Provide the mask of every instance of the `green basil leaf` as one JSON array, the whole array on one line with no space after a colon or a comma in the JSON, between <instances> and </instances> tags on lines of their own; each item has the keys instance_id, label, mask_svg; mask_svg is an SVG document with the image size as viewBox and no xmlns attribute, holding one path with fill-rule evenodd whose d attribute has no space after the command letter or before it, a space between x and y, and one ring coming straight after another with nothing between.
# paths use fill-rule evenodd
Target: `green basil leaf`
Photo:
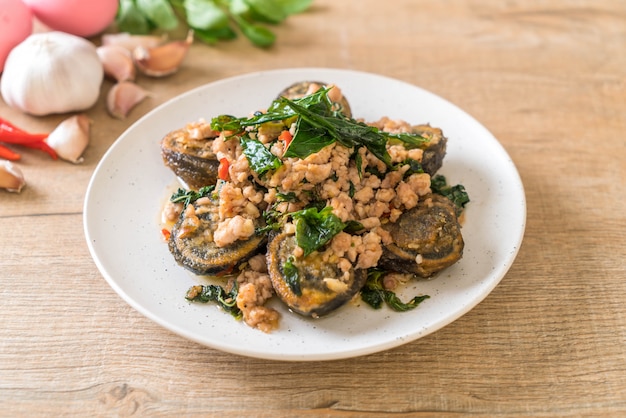
<instances>
[{"instance_id":1,"label":"green basil leaf","mask_svg":"<svg viewBox=\"0 0 626 418\"><path fill-rule=\"evenodd\" d=\"M212 130L217 131L232 131L239 132L242 128L240 120L234 116L228 115L219 115L219 116L212 118L210 126Z\"/></svg>"},{"instance_id":2,"label":"green basil leaf","mask_svg":"<svg viewBox=\"0 0 626 418\"><path fill-rule=\"evenodd\" d=\"M296 231L295 235L297 244L303 249L305 257L323 246L333 238L337 234L342 231L346 226L337 216L332 213L332 208L327 206L320 211L313 207L292 213L292 216L296 223Z\"/></svg>"},{"instance_id":3,"label":"green basil leaf","mask_svg":"<svg viewBox=\"0 0 626 418\"><path fill-rule=\"evenodd\" d=\"M281 6L285 14L290 15L301 13L309 8L313 2L313 0L275 0L277 4Z\"/></svg>"},{"instance_id":4,"label":"green basil leaf","mask_svg":"<svg viewBox=\"0 0 626 418\"><path fill-rule=\"evenodd\" d=\"M120 0L116 20L117 27L120 32L127 32L135 34L148 34L152 28L148 20L135 4L134 0Z\"/></svg>"},{"instance_id":5,"label":"green basil leaf","mask_svg":"<svg viewBox=\"0 0 626 418\"><path fill-rule=\"evenodd\" d=\"M311 202L307 205L305 209L311 208L315 208L318 212L321 212L326 206L326 202L325 200L321 200L313 194L310 195Z\"/></svg>"},{"instance_id":6,"label":"green basil leaf","mask_svg":"<svg viewBox=\"0 0 626 418\"><path fill-rule=\"evenodd\" d=\"M416 160L412 159L408 159L399 165L409 165L409 169L405 172L404 176L405 178L411 175L412 174L419 174L424 173L423 167L422 167L421 163Z\"/></svg>"},{"instance_id":7,"label":"green basil leaf","mask_svg":"<svg viewBox=\"0 0 626 418\"><path fill-rule=\"evenodd\" d=\"M353 198L355 194L356 190L354 183L351 180L349 183L349 190L348 194L350 198Z\"/></svg>"},{"instance_id":8,"label":"green basil leaf","mask_svg":"<svg viewBox=\"0 0 626 418\"><path fill-rule=\"evenodd\" d=\"M283 273L284 279L286 283L295 295L300 296L302 295L299 273L297 268L294 264L294 257L290 256L284 264L283 267Z\"/></svg>"},{"instance_id":9,"label":"green basil leaf","mask_svg":"<svg viewBox=\"0 0 626 418\"><path fill-rule=\"evenodd\" d=\"M227 26L222 28L214 29L202 29L194 28L195 37L206 43L211 45L215 44L220 40L229 40L237 38L237 34L231 27Z\"/></svg>"},{"instance_id":10,"label":"green basil leaf","mask_svg":"<svg viewBox=\"0 0 626 418\"><path fill-rule=\"evenodd\" d=\"M359 175L359 179L362 179L363 172L362 167L362 155L358 152L358 148L354 150L353 156L358 174Z\"/></svg>"},{"instance_id":11,"label":"green basil leaf","mask_svg":"<svg viewBox=\"0 0 626 418\"><path fill-rule=\"evenodd\" d=\"M283 222L282 221L285 215L283 213L276 210L272 207L268 209L263 211L262 215L265 222L265 226L256 228L254 232L258 235L262 235L271 231L275 231L279 230L282 226Z\"/></svg>"},{"instance_id":12,"label":"green basil leaf","mask_svg":"<svg viewBox=\"0 0 626 418\"><path fill-rule=\"evenodd\" d=\"M298 200L296 195L295 192L282 193L278 192L277 191L276 198L278 202L297 202Z\"/></svg>"},{"instance_id":13,"label":"green basil leaf","mask_svg":"<svg viewBox=\"0 0 626 418\"><path fill-rule=\"evenodd\" d=\"M430 297L427 295L423 295L414 297L408 302L404 303L400 299L394 292L384 289L382 283L384 276L388 273L374 268L368 270L368 274L366 282L360 293L362 300L371 306L375 309L381 308L384 301L393 311L402 312L411 310Z\"/></svg>"},{"instance_id":14,"label":"green basil leaf","mask_svg":"<svg viewBox=\"0 0 626 418\"><path fill-rule=\"evenodd\" d=\"M205 303L214 302L218 304L223 309L237 319L241 319L243 315L236 303L236 299L238 294L238 288L236 280L234 285L230 292L227 292L223 287L216 285L202 285L192 286L187 292L185 298L190 301Z\"/></svg>"},{"instance_id":15,"label":"green basil leaf","mask_svg":"<svg viewBox=\"0 0 626 418\"><path fill-rule=\"evenodd\" d=\"M344 232L351 234L357 233L364 230L364 228L363 224L357 221L353 220L348 220L344 229Z\"/></svg>"},{"instance_id":16,"label":"green basil leaf","mask_svg":"<svg viewBox=\"0 0 626 418\"><path fill-rule=\"evenodd\" d=\"M377 177L382 180L385 178L386 174L386 173L380 171L377 167L373 166L367 166L364 171L373 175Z\"/></svg>"},{"instance_id":17,"label":"green basil leaf","mask_svg":"<svg viewBox=\"0 0 626 418\"><path fill-rule=\"evenodd\" d=\"M178 19L171 6L167 0L136 0L136 5L147 18L160 29L167 30L175 29L178 25Z\"/></svg>"},{"instance_id":18,"label":"green basil leaf","mask_svg":"<svg viewBox=\"0 0 626 418\"><path fill-rule=\"evenodd\" d=\"M395 142L402 142L406 149L419 148L426 148L430 144L430 140L417 134L407 133L396 133L398 134L391 133L387 133L388 138L389 138Z\"/></svg>"},{"instance_id":19,"label":"green basil leaf","mask_svg":"<svg viewBox=\"0 0 626 418\"><path fill-rule=\"evenodd\" d=\"M276 37L273 32L266 28L249 22L240 16L238 15L233 15L233 18L244 35L256 46L264 48L273 45Z\"/></svg>"},{"instance_id":20,"label":"green basil leaf","mask_svg":"<svg viewBox=\"0 0 626 418\"><path fill-rule=\"evenodd\" d=\"M208 186L204 186L197 191L191 190L187 190L180 188L170 196L170 201L174 203L183 203L184 207L194 202L202 197L210 197L215 188L215 185Z\"/></svg>"},{"instance_id":21,"label":"green basil leaf","mask_svg":"<svg viewBox=\"0 0 626 418\"><path fill-rule=\"evenodd\" d=\"M389 307L393 310L397 312L403 312L411 310L418 306L423 301L431 297L428 295L417 296L413 298L408 302L404 303L400 299L395 293L391 291L385 290L383 294L385 301Z\"/></svg>"},{"instance_id":22,"label":"green basil leaf","mask_svg":"<svg viewBox=\"0 0 626 418\"><path fill-rule=\"evenodd\" d=\"M228 3L229 12L233 15L240 16L248 15L250 12L250 8L246 1L247 0L230 0Z\"/></svg>"},{"instance_id":23,"label":"green basil leaf","mask_svg":"<svg viewBox=\"0 0 626 418\"><path fill-rule=\"evenodd\" d=\"M380 309L384 301L383 297L382 292L364 286L360 291L360 294L363 301L375 309Z\"/></svg>"},{"instance_id":24,"label":"green basil leaf","mask_svg":"<svg viewBox=\"0 0 626 418\"><path fill-rule=\"evenodd\" d=\"M240 142L251 169L260 175L262 175L267 172L279 168L282 164L279 158L272 154L260 141L244 136L240 138Z\"/></svg>"},{"instance_id":25,"label":"green basil leaf","mask_svg":"<svg viewBox=\"0 0 626 418\"><path fill-rule=\"evenodd\" d=\"M302 119L298 119L296 126L296 132L284 154L284 157L295 157L303 159L310 155L319 151L325 147L335 142L335 141L331 136L327 135L326 131L313 127L306 121Z\"/></svg>"},{"instance_id":26,"label":"green basil leaf","mask_svg":"<svg viewBox=\"0 0 626 418\"><path fill-rule=\"evenodd\" d=\"M440 191L448 187L447 185L447 181L445 177L445 176L437 174L431 177L431 187L432 191L436 193L440 193Z\"/></svg>"},{"instance_id":27,"label":"green basil leaf","mask_svg":"<svg viewBox=\"0 0 626 418\"><path fill-rule=\"evenodd\" d=\"M466 191L464 185L458 184L450 187L449 191L445 192L444 195L450 199L458 207L464 207L470 200L468 193Z\"/></svg>"},{"instance_id":28,"label":"green basil leaf","mask_svg":"<svg viewBox=\"0 0 626 418\"><path fill-rule=\"evenodd\" d=\"M284 10L281 4L274 0L245 0L246 2L254 12L267 20L267 21L275 23L279 23L286 19L287 15Z\"/></svg>"},{"instance_id":29,"label":"green basil leaf","mask_svg":"<svg viewBox=\"0 0 626 418\"><path fill-rule=\"evenodd\" d=\"M453 202L457 208L457 216L461 213L466 204L470 202L470 198L463 185L459 184L453 186L449 186L446 179L443 175L437 174L431 178L431 190L435 193L445 196Z\"/></svg>"},{"instance_id":30,"label":"green basil leaf","mask_svg":"<svg viewBox=\"0 0 626 418\"><path fill-rule=\"evenodd\" d=\"M184 7L188 23L193 29L208 30L213 30L228 27L229 23L228 15L212 0L184 0Z\"/></svg>"}]
</instances>

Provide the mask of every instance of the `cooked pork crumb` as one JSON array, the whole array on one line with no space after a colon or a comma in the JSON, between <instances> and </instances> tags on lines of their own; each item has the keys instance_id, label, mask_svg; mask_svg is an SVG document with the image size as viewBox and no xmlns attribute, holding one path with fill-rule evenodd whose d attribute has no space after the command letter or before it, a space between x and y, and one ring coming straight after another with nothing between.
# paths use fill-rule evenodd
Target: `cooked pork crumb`
<instances>
[{"instance_id":1,"label":"cooked pork crumb","mask_svg":"<svg viewBox=\"0 0 626 418\"><path fill-rule=\"evenodd\" d=\"M224 221L219 223L214 235L214 241L218 246L223 247L236 241L239 239L249 238L254 232L254 224L251 219L247 219L239 215L233 216L235 217L225 219Z\"/></svg>"},{"instance_id":2,"label":"cooked pork crumb","mask_svg":"<svg viewBox=\"0 0 626 418\"><path fill-rule=\"evenodd\" d=\"M252 270L244 270L237 278L239 289L236 301L238 308L242 311L243 319L249 326L259 329L264 332L270 332L278 327L279 313L272 308L264 306L265 302L273 296L273 290L270 278L267 274Z\"/></svg>"}]
</instances>

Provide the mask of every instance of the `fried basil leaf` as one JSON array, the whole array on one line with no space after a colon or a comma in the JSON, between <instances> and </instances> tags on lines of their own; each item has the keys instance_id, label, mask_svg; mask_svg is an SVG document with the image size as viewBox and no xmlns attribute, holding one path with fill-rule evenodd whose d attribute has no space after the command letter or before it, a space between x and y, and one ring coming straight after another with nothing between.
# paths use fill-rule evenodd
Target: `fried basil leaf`
<instances>
[{"instance_id":1,"label":"fried basil leaf","mask_svg":"<svg viewBox=\"0 0 626 418\"><path fill-rule=\"evenodd\" d=\"M174 203L183 203L184 207L186 207L190 204L203 197L210 197L215 188L215 184L210 186L206 186L201 188L197 191L191 190L187 190L180 188L170 196L170 201Z\"/></svg>"},{"instance_id":2,"label":"fried basil leaf","mask_svg":"<svg viewBox=\"0 0 626 418\"><path fill-rule=\"evenodd\" d=\"M216 117L212 118L210 126L212 130L221 132L224 131L231 131L238 132L242 130L241 120L231 115L221 115Z\"/></svg>"},{"instance_id":3,"label":"fried basil leaf","mask_svg":"<svg viewBox=\"0 0 626 418\"><path fill-rule=\"evenodd\" d=\"M285 193L277 192L276 194L276 198L278 202L297 202L298 200L296 195L295 192L291 192Z\"/></svg>"},{"instance_id":4,"label":"fried basil leaf","mask_svg":"<svg viewBox=\"0 0 626 418\"><path fill-rule=\"evenodd\" d=\"M302 294L299 275L298 270L294 264L294 257L290 256L285 263L283 267L284 280L290 288L293 293L298 296L301 296Z\"/></svg>"},{"instance_id":5,"label":"fried basil leaf","mask_svg":"<svg viewBox=\"0 0 626 418\"><path fill-rule=\"evenodd\" d=\"M246 136L240 138L240 142L251 169L260 175L262 175L267 172L279 168L282 164L279 158L270 152L260 141L252 139Z\"/></svg>"},{"instance_id":6,"label":"fried basil leaf","mask_svg":"<svg viewBox=\"0 0 626 418\"><path fill-rule=\"evenodd\" d=\"M190 301L205 303L214 302L218 304L222 309L229 313L234 317L238 319L242 319L242 313L236 303L236 299L238 294L238 288L236 280L235 284L229 293L222 287L218 285L200 285L192 286L187 292L185 298Z\"/></svg>"},{"instance_id":7,"label":"fried basil leaf","mask_svg":"<svg viewBox=\"0 0 626 418\"><path fill-rule=\"evenodd\" d=\"M459 210L457 210L457 214L461 211L470 200L468 193L466 191L464 186L460 184L453 186L448 186L446 178L442 175L438 174L431 178L431 190L435 193L445 196L453 202Z\"/></svg>"},{"instance_id":8,"label":"fried basil leaf","mask_svg":"<svg viewBox=\"0 0 626 418\"><path fill-rule=\"evenodd\" d=\"M411 175L412 174L419 174L424 173L423 167L422 167L421 163L416 160L412 159L408 158L410 159L407 159L402 163L399 165L409 165L409 169L405 172L404 177L405 178Z\"/></svg>"},{"instance_id":9,"label":"fried basil leaf","mask_svg":"<svg viewBox=\"0 0 626 418\"><path fill-rule=\"evenodd\" d=\"M425 148L430 142L430 140L418 134L408 133L388 133L387 135L390 140L390 142L394 143L398 142L402 142L406 149L418 148Z\"/></svg>"},{"instance_id":10,"label":"fried basil leaf","mask_svg":"<svg viewBox=\"0 0 626 418\"><path fill-rule=\"evenodd\" d=\"M296 231L295 235L297 244L304 250L304 257L320 248L328 242L337 234L342 231L346 226L337 216L332 213L332 208L327 206L320 211L314 207L309 208L298 211L291 214L296 223Z\"/></svg>"},{"instance_id":11,"label":"fried basil leaf","mask_svg":"<svg viewBox=\"0 0 626 418\"><path fill-rule=\"evenodd\" d=\"M303 119L298 119L296 126L297 140L295 136L290 143L284 154L284 157L295 157L303 159L310 155L319 151L325 147L335 142L333 138L327 135L326 131L315 128Z\"/></svg>"},{"instance_id":12,"label":"fried basil leaf","mask_svg":"<svg viewBox=\"0 0 626 418\"><path fill-rule=\"evenodd\" d=\"M380 309L385 302L393 311L402 312L414 309L422 302L430 297L427 295L417 296L406 303L402 302L398 296L392 291L384 289L382 282L386 272L378 269L369 269L367 280L360 292L363 301L375 309Z\"/></svg>"},{"instance_id":13,"label":"fried basil leaf","mask_svg":"<svg viewBox=\"0 0 626 418\"><path fill-rule=\"evenodd\" d=\"M345 227L343 231L349 234L354 234L362 231L365 229L362 223L359 222L354 220L348 220Z\"/></svg>"}]
</instances>

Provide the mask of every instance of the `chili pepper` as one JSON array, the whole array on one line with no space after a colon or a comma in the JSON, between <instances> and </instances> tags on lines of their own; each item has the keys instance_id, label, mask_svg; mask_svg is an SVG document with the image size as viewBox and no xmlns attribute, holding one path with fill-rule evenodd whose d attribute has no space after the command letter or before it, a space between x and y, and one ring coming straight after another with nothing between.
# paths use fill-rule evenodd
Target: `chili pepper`
<instances>
[{"instance_id":1,"label":"chili pepper","mask_svg":"<svg viewBox=\"0 0 626 418\"><path fill-rule=\"evenodd\" d=\"M4 119L0 118L0 142L25 146L30 148L42 150L50 155L54 159L58 158L57 154L54 149L47 144L45 141L49 134L32 134L23 130ZM8 150L13 156L18 155L10 150ZM4 155L12 155L6 153L5 150Z\"/></svg>"},{"instance_id":2,"label":"chili pepper","mask_svg":"<svg viewBox=\"0 0 626 418\"><path fill-rule=\"evenodd\" d=\"M283 130L280 134L278 138L280 140L284 141L285 143L285 148L287 148L292 140L293 138L292 134L287 130Z\"/></svg>"},{"instance_id":3,"label":"chili pepper","mask_svg":"<svg viewBox=\"0 0 626 418\"><path fill-rule=\"evenodd\" d=\"M9 131L26 132L8 121L4 119L0 118L0 131Z\"/></svg>"},{"instance_id":4,"label":"chili pepper","mask_svg":"<svg viewBox=\"0 0 626 418\"><path fill-rule=\"evenodd\" d=\"M8 148L4 147L5 146L0 145L0 158L2 158L13 161L19 160L21 158L20 154L14 152Z\"/></svg>"},{"instance_id":5,"label":"chili pepper","mask_svg":"<svg viewBox=\"0 0 626 418\"><path fill-rule=\"evenodd\" d=\"M32 134L24 132L16 131L8 131L0 130L0 141L3 142L15 144L22 144L31 142L42 141L48 137L48 134Z\"/></svg>"},{"instance_id":6,"label":"chili pepper","mask_svg":"<svg viewBox=\"0 0 626 418\"><path fill-rule=\"evenodd\" d=\"M218 171L218 178L225 181L228 180L229 168L229 161L225 158L221 158L220 161Z\"/></svg>"},{"instance_id":7,"label":"chili pepper","mask_svg":"<svg viewBox=\"0 0 626 418\"><path fill-rule=\"evenodd\" d=\"M14 125L8 121L4 119L0 118L0 141L10 143L14 143L19 144L25 142L29 142L40 141L47 138L48 134L32 134Z\"/></svg>"},{"instance_id":8,"label":"chili pepper","mask_svg":"<svg viewBox=\"0 0 626 418\"><path fill-rule=\"evenodd\" d=\"M37 149L43 151L47 153L54 159L58 159L58 156L55 150L51 147L50 147L45 141L42 140L38 141L21 143L20 145L34 149Z\"/></svg>"},{"instance_id":9,"label":"chili pepper","mask_svg":"<svg viewBox=\"0 0 626 418\"><path fill-rule=\"evenodd\" d=\"M49 135L45 134L32 134L20 128L8 121L4 119L0 118L0 135L9 134L21 134L30 135L34 136L34 140L44 139Z\"/></svg>"}]
</instances>

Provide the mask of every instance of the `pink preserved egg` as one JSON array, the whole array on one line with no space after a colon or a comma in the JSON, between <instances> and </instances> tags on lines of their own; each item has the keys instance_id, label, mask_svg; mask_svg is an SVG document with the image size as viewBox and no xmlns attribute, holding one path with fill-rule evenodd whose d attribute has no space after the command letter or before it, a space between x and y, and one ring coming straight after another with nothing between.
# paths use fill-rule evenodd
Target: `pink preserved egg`
<instances>
[{"instance_id":1,"label":"pink preserved egg","mask_svg":"<svg viewBox=\"0 0 626 418\"><path fill-rule=\"evenodd\" d=\"M36 18L49 27L54 30L60 31L83 37L87 37L95 35L105 30L113 21L117 12L118 6L118 0L23 0L23 2L30 7Z\"/></svg>"},{"instance_id":2,"label":"pink preserved egg","mask_svg":"<svg viewBox=\"0 0 626 418\"><path fill-rule=\"evenodd\" d=\"M32 33L33 23L33 16L31 10L20 0L0 0L0 69L1 73L4 68L4 64L7 57L11 50L25 39Z\"/></svg>"}]
</instances>

